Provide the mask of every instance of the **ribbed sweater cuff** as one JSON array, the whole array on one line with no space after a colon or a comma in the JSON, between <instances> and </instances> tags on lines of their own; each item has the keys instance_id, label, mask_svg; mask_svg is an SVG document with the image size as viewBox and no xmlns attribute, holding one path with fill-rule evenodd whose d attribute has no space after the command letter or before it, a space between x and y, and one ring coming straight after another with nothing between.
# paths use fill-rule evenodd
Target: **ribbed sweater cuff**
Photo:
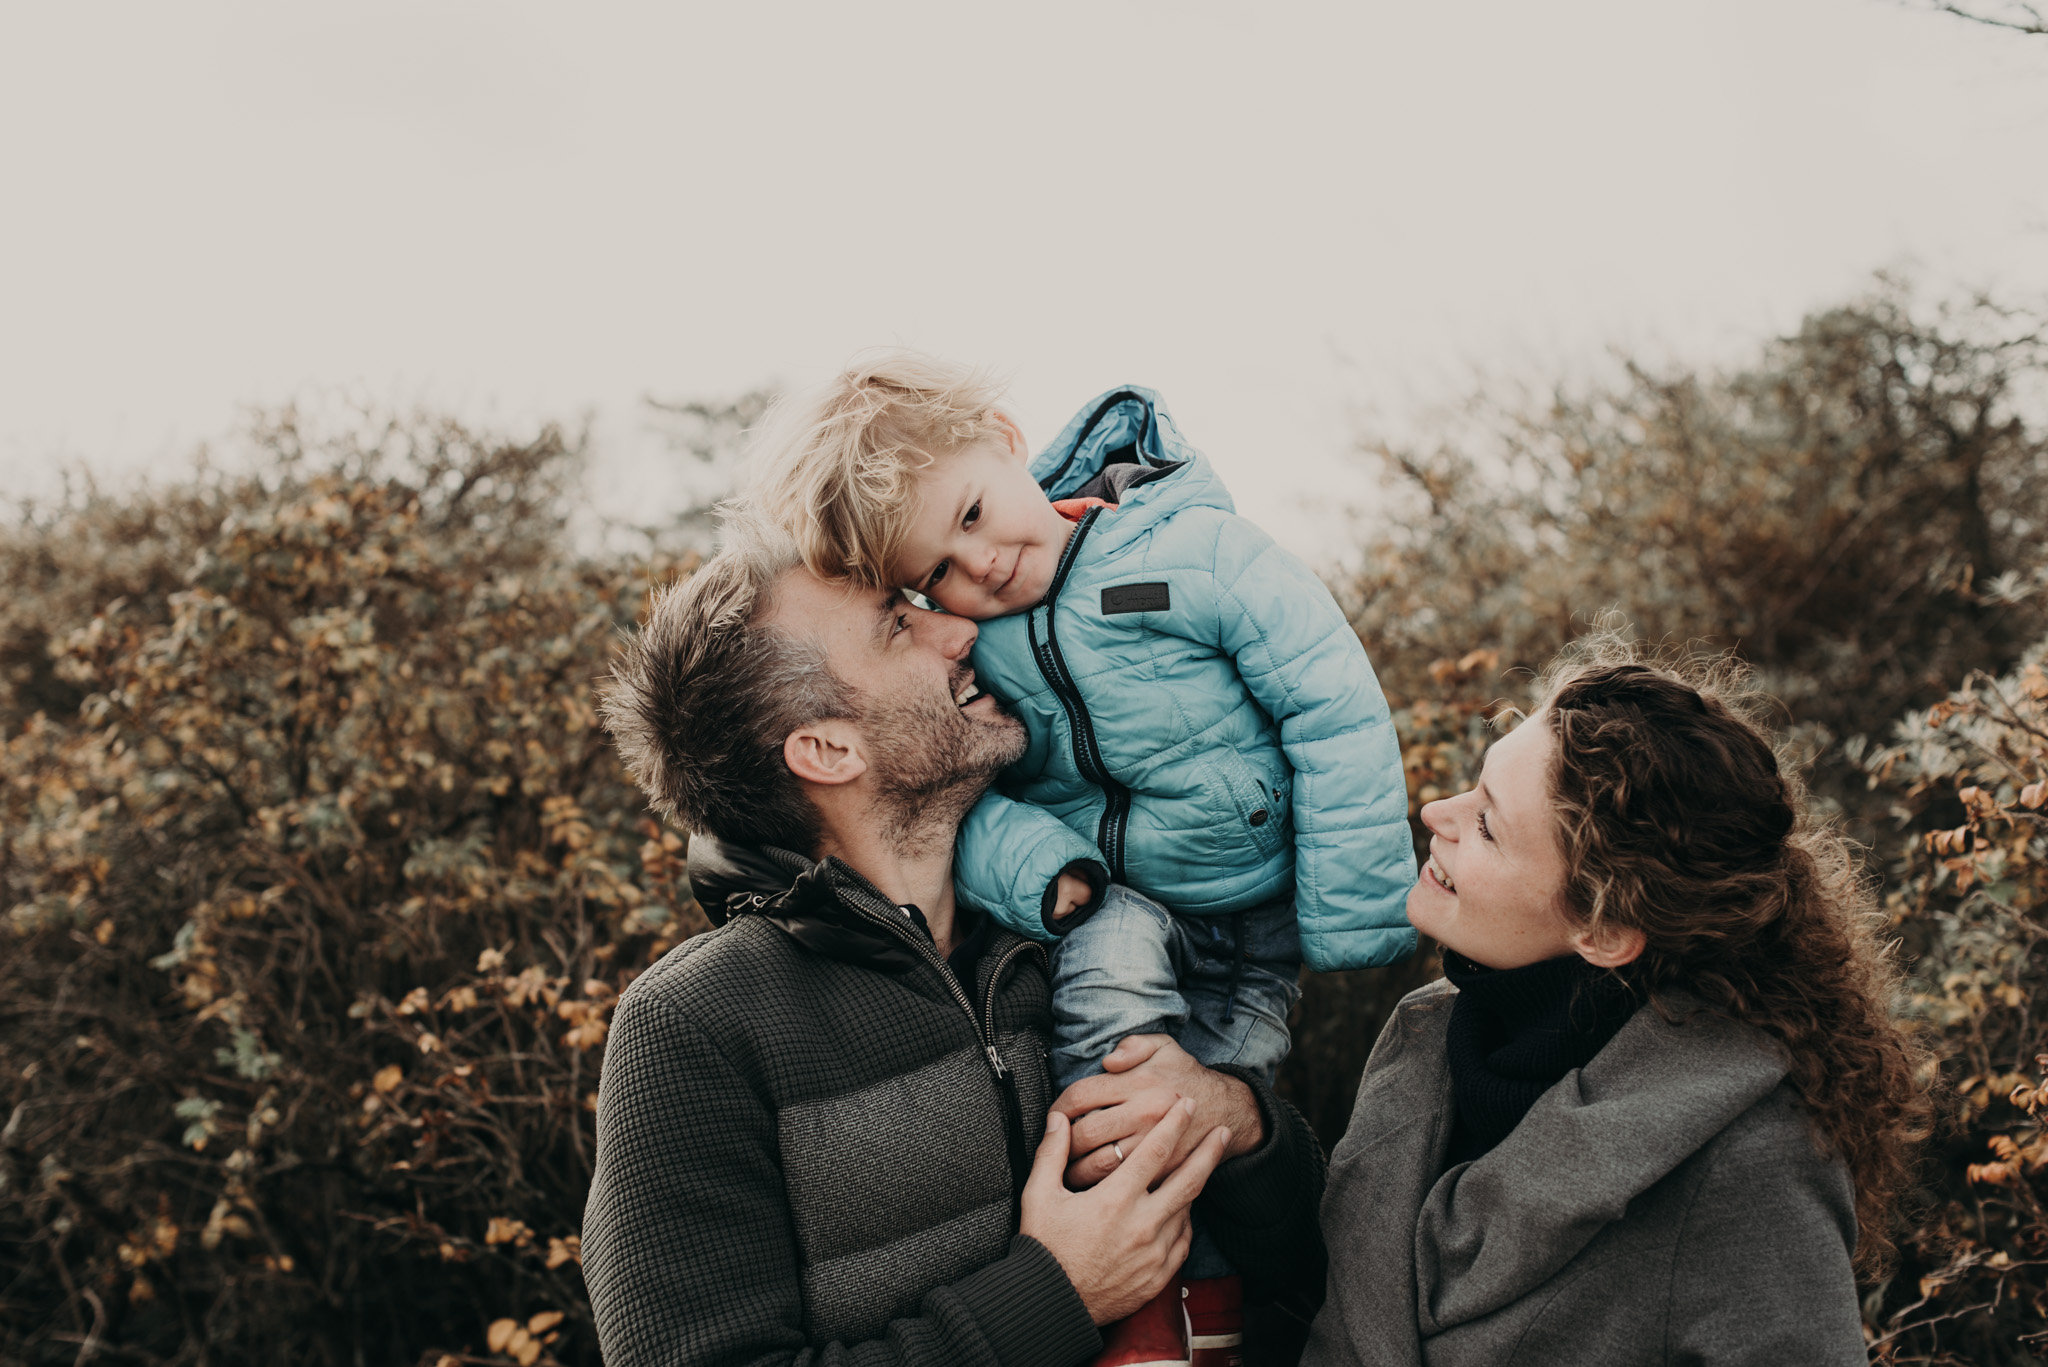
<instances>
[{"instance_id":1,"label":"ribbed sweater cuff","mask_svg":"<svg viewBox=\"0 0 2048 1367\"><path fill-rule=\"evenodd\" d=\"M1200 1198L1202 1208L1243 1229L1257 1229L1286 1222L1294 1217L1294 1207L1304 1194L1305 1165L1321 1169L1321 1153L1313 1138L1299 1132L1305 1125L1296 1112L1283 1104L1257 1072L1224 1063L1216 1069L1247 1083L1259 1106L1265 1138L1258 1148L1220 1164Z\"/></svg>"},{"instance_id":2,"label":"ribbed sweater cuff","mask_svg":"<svg viewBox=\"0 0 2048 1367\"><path fill-rule=\"evenodd\" d=\"M974 1319L1004 1367L1075 1367L1100 1352L1103 1341L1080 1297L1057 1259L1035 1239L1019 1234L1012 1239L1008 1255L954 1284L952 1289Z\"/></svg>"}]
</instances>

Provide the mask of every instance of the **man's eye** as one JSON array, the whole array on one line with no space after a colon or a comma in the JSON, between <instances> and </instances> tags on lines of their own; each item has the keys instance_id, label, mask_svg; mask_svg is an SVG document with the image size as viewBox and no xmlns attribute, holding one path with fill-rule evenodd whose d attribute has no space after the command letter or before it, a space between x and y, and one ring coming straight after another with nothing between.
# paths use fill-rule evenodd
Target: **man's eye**
<instances>
[{"instance_id":1,"label":"man's eye","mask_svg":"<svg viewBox=\"0 0 2048 1367\"><path fill-rule=\"evenodd\" d=\"M1487 823L1485 814L1481 813L1478 817L1477 823L1481 837L1491 843L1494 839L1491 834Z\"/></svg>"},{"instance_id":2,"label":"man's eye","mask_svg":"<svg viewBox=\"0 0 2048 1367\"><path fill-rule=\"evenodd\" d=\"M981 514L981 504L977 501L969 508L963 520L963 527L972 527L978 520Z\"/></svg>"},{"instance_id":3,"label":"man's eye","mask_svg":"<svg viewBox=\"0 0 2048 1367\"><path fill-rule=\"evenodd\" d=\"M898 614L895 619L894 626L891 633L892 637L897 634L907 629L908 623L908 618L907 614Z\"/></svg>"},{"instance_id":4,"label":"man's eye","mask_svg":"<svg viewBox=\"0 0 2048 1367\"><path fill-rule=\"evenodd\" d=\"M927 591L936 586L943 580L949 569L950 561L941 561L933 570L926 580L925 587Z\"/></svg>"}]
</instances>

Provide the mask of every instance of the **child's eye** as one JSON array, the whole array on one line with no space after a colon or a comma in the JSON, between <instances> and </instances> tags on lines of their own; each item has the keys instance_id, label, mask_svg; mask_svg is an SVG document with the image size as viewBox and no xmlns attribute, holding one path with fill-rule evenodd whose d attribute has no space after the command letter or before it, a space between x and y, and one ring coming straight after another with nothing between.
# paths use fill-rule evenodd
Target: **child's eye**
<instances>
[{"instance_id":1,"label":"child's eye","mask_svg":"<svg viewBox=\"0 0 2048 1367\"><path fill-rule=\"evenodd\" d=\"M963 519L963 528L971 528L978 521L981 514L981 503L977 500L968 510Z\"/></svg>"},{"instance_id":2,"label":"child's eye","mask_svg":"<svg viewBox=\"0 0 2048 1367\"><path fill-rule=\"evenodd\" d=\"M1483 839L1492 842L1493 838L1488 827L1485 813L1481 813L1477 819L1478 829Z\"/></svg>"},{"instance_id":3,"label":"child's eye","mask_svg":"<svg viewBox=\"0 0 2048 1367\"><path fill-rule=\"evenodd\" d=\"M927 592L939 584L948 572L950 561L941 561L933 570L925 582L924 588Z\"/></svg>"}]
</instances>

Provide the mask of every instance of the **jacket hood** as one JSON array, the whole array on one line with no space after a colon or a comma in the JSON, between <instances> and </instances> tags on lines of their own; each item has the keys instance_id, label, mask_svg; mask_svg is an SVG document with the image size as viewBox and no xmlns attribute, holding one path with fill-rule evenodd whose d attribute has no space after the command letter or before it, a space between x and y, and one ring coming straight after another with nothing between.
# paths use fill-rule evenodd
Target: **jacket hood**
<instances>
[{"instance_id":1,"label":"jacket hood","mask_svg":"<svg viewBox=\"0 0 2048 1367\"><path fill-rule=\"evenodd\" d=\"M1235 513L1234 501L1205 456L1182 437L1157 393L1145 387L1125 386L1104 393L1083 407L1059 434L1030 464L1029 471L1052 500L1076 496L1114 464L1132 462L1163 471L1157 478L1141 478L1119 491L1117 516L1102 520L1090 535L1097 552L1105 552L1143 533L1160 519L1184 508L1207 507Z\"/></svg>"},{"instance_id":2,"label":"jacket hood","mask_svg":"<svg viewBox=\"0 0 2048 1367\"><path fill-rule=\"evenodd\" d=\"M877 919L903 914L863 876L835 857L816 863L801 854L771 846L745 846L726 843L708 834L693 833L687 849L687 870L693 892L715 927L738 915L758 915L804 946L827 957L889 971L907 969L923 960L903 939L878 925Z\"/></svg>"}]
</instances>

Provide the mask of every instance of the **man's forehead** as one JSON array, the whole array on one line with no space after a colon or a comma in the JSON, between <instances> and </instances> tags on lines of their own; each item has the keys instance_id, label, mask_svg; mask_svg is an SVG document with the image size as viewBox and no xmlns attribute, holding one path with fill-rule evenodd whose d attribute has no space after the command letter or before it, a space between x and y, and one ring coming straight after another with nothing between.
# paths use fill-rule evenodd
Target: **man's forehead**
<instances>
[{"instance_id":1,"label":"man's forehead","mask_svg":"<svg viewBox=\"0 0 2048 1367\"><path fill-rule=\"evenodd\" d=\"M841 581L827 581L800 566L788 571L775 583L764 622L796 635L811 637L831 649L836 645L853 646L879 639L901 602L900 592L893 589L868 589Z\"/></svg>"}]
</instances>

